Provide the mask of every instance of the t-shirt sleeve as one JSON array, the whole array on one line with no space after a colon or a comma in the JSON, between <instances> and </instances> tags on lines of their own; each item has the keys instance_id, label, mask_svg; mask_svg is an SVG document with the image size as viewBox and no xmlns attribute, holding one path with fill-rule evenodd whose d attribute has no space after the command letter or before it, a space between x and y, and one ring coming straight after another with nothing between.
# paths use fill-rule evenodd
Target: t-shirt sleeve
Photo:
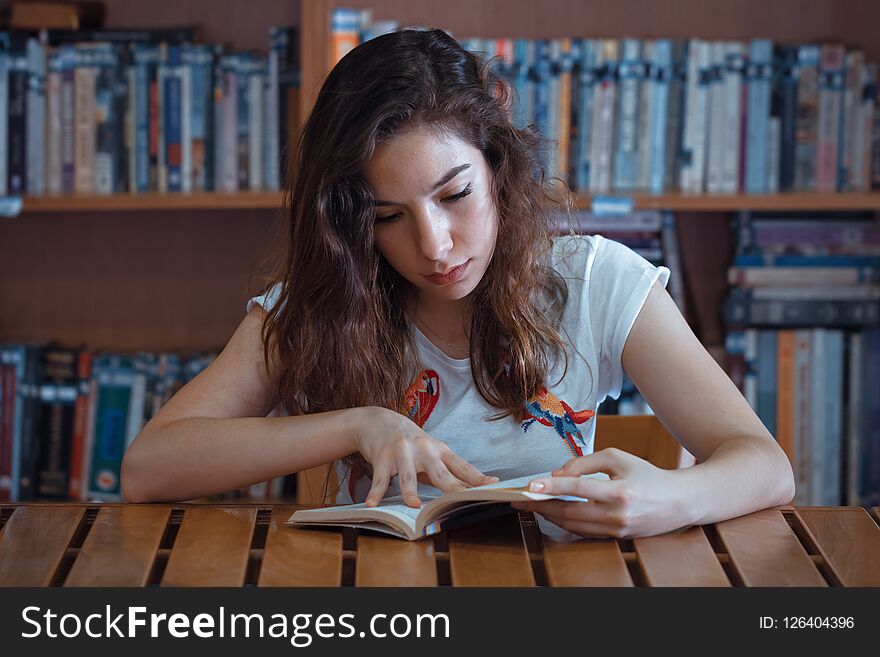
<instances>
[{"instance_id":1,"label":"t-shirt sleeve","mask_svg":"<svg viewBox=\"0 0 880 657\"><path fill-rule=\"evenodd\" d=\"M589 301L591 328L599 359L599 403L607 396L617 399L621 391L624 376L622 353L628 335L654 283L659 279L665 288L671 272L666 266L655 266L627 246L613 240L599 238L589 277Z\"/></svg>"},{"instance_id":2,"label":"t-shirt sleeve","mask_svg":"<svg viewBox=\"0 0 880 657\"><path fill-rule=\"evenodd\" d=\"M268 311L272 309L277 301L281 290L281 282L275 284L267 291L263 294L252 297L247 303L246 308L246 313L250 312L250 311L254 305L258 305L264 308L264 310Z\"/></svg>"}]
</instances>

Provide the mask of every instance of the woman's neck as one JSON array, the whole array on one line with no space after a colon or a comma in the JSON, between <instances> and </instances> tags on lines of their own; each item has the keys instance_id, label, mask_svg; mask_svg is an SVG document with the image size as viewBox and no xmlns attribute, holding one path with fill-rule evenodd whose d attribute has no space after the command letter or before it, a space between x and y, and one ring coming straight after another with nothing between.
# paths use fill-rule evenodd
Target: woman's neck
<instances>
[{"instance_id":1,"label":"woman's neck","mask_svg":"<svg viewBox=\"0 0 880 657\"><path fill-rule=\"evenodd\" d=\"M469 351L469 343L470 321L471 314L469 304L466 299L451 301L440 301L425 299L418 299L413 303L412 318L414 322L426 337L446 354L454 358L466 358Z\"/></svg>"}]
</instances>

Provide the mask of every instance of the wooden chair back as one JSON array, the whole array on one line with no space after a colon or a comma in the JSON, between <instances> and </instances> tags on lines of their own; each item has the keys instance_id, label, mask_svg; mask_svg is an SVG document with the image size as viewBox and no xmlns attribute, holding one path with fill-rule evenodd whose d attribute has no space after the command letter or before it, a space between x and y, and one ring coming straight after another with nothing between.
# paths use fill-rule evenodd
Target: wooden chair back
<instances>
[{"instance_id":1,"label":"wooden chair back","mask_svg":"<svg viewBox=\"0 0 880 657\"><path fill-rule=\"evenodd\" d=\"M669 469L677 469L682 463L683 450L679 444L654 415L623 416L611 415L599 415L596 431L595 451L611 447L615 447L644 459L660 468ZM332 503L333 493L338 486L335 472L328 466L320 466L299 473L297 481L297 501L301 504L311 504ZM326 491L331 493L325 503L323 495L326 481Z\"/></svg>"}]
</instances>

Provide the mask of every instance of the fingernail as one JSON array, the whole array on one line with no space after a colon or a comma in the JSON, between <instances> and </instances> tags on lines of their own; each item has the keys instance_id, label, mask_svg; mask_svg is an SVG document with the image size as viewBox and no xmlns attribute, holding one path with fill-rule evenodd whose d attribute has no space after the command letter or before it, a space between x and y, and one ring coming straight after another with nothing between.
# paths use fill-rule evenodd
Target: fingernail
<instances>
[{"instance_id":1,"label":"fingernail","mask_svg":"<svg viewBox=\"0 0 880 657\"><path fill-rule=\"evenodd\" d=\"M529 486L529 490L532 492L542 492L545 488L545 483L538 481L532 481Z\"/></svg>"},{"instance_id":2,"label":"fingernail","mask_svg":"<svg viewBox=\"0 0 880 657\"><path fill-rule=\"evenodd\" d=\"M487 476L485 477L487 481L495 482L499 481L499 477L495 476Z\"/></svg>"}]
</instances>

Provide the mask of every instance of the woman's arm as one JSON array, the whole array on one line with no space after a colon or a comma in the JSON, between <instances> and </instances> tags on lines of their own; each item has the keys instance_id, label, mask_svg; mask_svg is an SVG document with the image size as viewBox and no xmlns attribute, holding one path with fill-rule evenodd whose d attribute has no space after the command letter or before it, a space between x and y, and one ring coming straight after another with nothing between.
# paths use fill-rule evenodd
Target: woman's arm
<instances>
[{"instance_id":1,"label":"woman's arm","mask_svg":"<svg viewBox=\"0 0 880 657\"><path fill-rule=\"evenodd\" d=\"M256 306L243 320L218 358L179 391L142 429L125 454L122 465L121 480L123 496L131 502L186 500L235 489L341 458L354 451L353 429L357 426L359 408L300 417L265 417L278 403L275 374L267 371L263 363L260 329L265 312Z\"/></svg>"},{"instance_id":2,"label":"woman's arm","mask_svg":"<svg viewBox=\"0 0 880 657\"><path fill-rule=\"evenodd\" d=\"M642 459L613 448L572 460L554 474L569 475L535 481L535 490L551 493L583 495L598 504L570 504L562 502L543 502L518 506L538 512L560 525L578 533L625 537L658 534L692 524L703 524L743 515L757 510L790 502L795 491L792 469L786 455L729 378L700 343L659 281L654 285L628 336L622 355L624 368L659 419L699 463L689 468L669 471L659 469ZM577 479L578 475L600 471L610 474L611 481Z\"/></svg>"},{"instance_id":3,"label":"woman's arm","mask_svg":"<svg viewBox=\"0 0 880 657\"><path fill-rule=\"evenodd\" d=\"M793 472L787 456L731 380L700 343L663 287L655 283L632 329L624 348L622 357L624 368L659 419L672 434L698 461L696 466L675 471L680 489L691 512L691 522L703 524L740 515L771 506L789 503L796 493Z\"/></svg>"}]
</instances>

